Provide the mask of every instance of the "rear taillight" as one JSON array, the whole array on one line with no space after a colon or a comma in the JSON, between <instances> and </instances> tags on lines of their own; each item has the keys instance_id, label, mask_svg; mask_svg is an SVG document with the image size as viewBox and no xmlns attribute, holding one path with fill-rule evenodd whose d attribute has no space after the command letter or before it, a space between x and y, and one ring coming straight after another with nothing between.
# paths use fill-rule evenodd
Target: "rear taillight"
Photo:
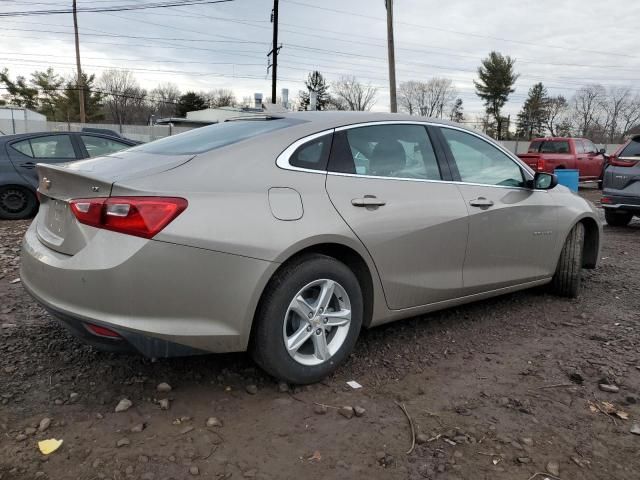
<instances>
[{"instance_id":1,"label":"rear taillight","mask_svg":"<svg viewBox=\"0 0 640 480\"><path fill-rule=\"evenodd\" d=\"M99 198L76 199L70 201L71 210L79 222L94 227L146 238L152 238L177 217L180 213L186 209L188 202L184 198L166 197L97 197Z\"/></svg>"},{"instance_id":2,"label":"rear taillight","mask_svg":"<svg viewBox=\"0 0 640 480\"><path fill-rule=\"evenodd\" d=\"M604 196L601 199L601 203L604 204L612 204L614 203L612 199L610 197Z\"/></svg>"},{"instance_id":3,"label":"rear taillight","mask_svg":"<svg viewBox=\"0 0 640 480\"><path fill-rule=\"evenodd\" d=\"M613 156L610 156L608 161L609 165L621 167L632 167L636 165L640 160L640 159L635 159L626 157L622 158L617 157Z\"/></svg>"},{"instance_id":4,"label":"rear taillight","mask_svg":"<svg viewBox=\"0 0 640 480\"><path fill-rule=\"evenodd\" d=\"M536 169L541 172L545 170L545 160L543 159L538 159Z\"/></svg>"}]
</instances>

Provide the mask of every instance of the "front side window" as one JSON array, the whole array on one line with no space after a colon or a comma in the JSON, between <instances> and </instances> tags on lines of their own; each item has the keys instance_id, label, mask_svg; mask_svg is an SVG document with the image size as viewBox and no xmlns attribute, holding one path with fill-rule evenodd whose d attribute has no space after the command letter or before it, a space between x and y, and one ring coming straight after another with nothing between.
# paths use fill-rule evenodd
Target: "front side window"
<instances>
[{"instance_id":1,"label":"front side window","mask_svg":"<svg viewBox=\"0 0 640 480\"><path fill-rule=\"evenodd\" d=\"M486 185L517 187L524 187L524 180L521 168L508 156L497 148L486 141L474 135L454 129L442 128L442 133L450 149L457 167L462 182Z\"/></svg>"},{"instance_id":2,"label":"front side window","mask_svg":"<svg viewBox=\"0 0 640 480\"><path fill-rule=\"evenodd\" d=\"M336 133L332 150L332 156L329 167L331 171L371 176L428 180L438 180L442 178L433 147L425 127L421 125L412 125L392 124L390 125L376 125L353 128Z\"/></svg>"},{"instance_id":3,"label":"front side window","mask_svg":"<svg viewBox=\"0 0 640 480\"><path fill-rule=\"evenodd\" d=\"M106 155L120 151L129 147L129 145L114 140L88 135L81 135L81 138L85 146L90 157L94 157Z\"/></svg>"},{"instance_id":4,"label":"front side window","mask_svg":"<svg viewBox=\"0 0 640 480\"><path fill-rule=\"evenodd\" d=\"M302 145L293 153L289 159L289 164L296 167L314 170L326 171L329 154L331 148L332 134L328 134L310 141Z\"/></svg>"},{"instance_id":5,"label":"front side window","mask_svg":"<svg viewBox=\"0 0 640 480\"><path fill-rule=\"evenodd\" d=\"M585 153L596 153L599 151L598 150L593 142L589 140L584 140L585 148Z\"/></svg>"},{"instance_id":6,"label":"front side window","mask_svg":"<svg viewBox=\"0 0 640 480\"><path fill-rule=\"evenodd\" d=\"M76 155L69 135L50 135L21 141L12 144L12 148L30 157L38 159L76 159Z\"/></svg>"}]
</instances>

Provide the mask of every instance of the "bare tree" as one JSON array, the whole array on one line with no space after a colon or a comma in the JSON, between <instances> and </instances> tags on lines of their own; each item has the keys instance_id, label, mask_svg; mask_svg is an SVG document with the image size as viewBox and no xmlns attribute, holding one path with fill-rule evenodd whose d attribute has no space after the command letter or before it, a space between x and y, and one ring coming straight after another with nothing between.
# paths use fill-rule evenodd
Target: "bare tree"
<instances>
[{"instance_id":1,"label":"bare tree","mask_svg":"<svg viewBox=\"0 0 640 480\"><path fill-rule=\"evenodd\" d=\"M630 129L636 126L640 123L640 96L636 95L633 99L629 101L625 107L621 110L620 117L620 136L622 140Z\"/></svg>"},{"instance_id":2,"label":"bare tree","mask_svg":"<svg viewBox=\"0 0 640 480\"><path fill-rule=\"evenodd\" d=\"M457 93L450 79L436 77L426 82L416 81L409 81L401 83L399 91L399 102L402 109L411 115L416 114L429 117L435 117L442 118L454 101Z\"/></svg>"},{"instance_id":3,"label":"bare tree","mask_svg":"<svg viewBox=\"0 0 640 480\"><path fill-rule=\"evenodd\" d=\"M398 91L398 102L401 110L406 112L410 115L414 115L419 113L421 104L420 93L422 89L421 82L411 80L400 83Z\"/></svg>"},{"instance_id":4,"label":"bare tree","mask_svg":"<svg viewBox=\"0 0 640 480\"><path fill-rule=\"evenodd\" d=\"M457 93L450 79L440 78L436 77L426 82L425 89L424 102L422 108L421 115L429 117L435 117L442 118L446 107L454 101Z\"/></svg>"},{"instance_id":5,"label":"bare tree","mask_svg":"<svg viewBox=\"0 0 640 480\"><path fill-rule=\"evenodd\" d=\"M150 92L150 99L154 104L154 110L155 114L162 118L165 117L171 117L177 114L177 105L181 95L181 93L177 85L170 82L160 84Z\"/></svg>"},{"instance_id":6,"label":"bare tree","mask_svg":"<svg viewBox=\"0 0 640 480\"><path fill-rule=\"evenodd\" d=\"M575 92L572 103L574 118L575 116L576 130L583 136L590 136L599 126L603 111L602 107L606 94L605 88L598 84L583 86Z\"/></svg>"},{"instance_id":7,"label":"bare tree","mask_svg":"<svg viewBox=\"0 0 640 480\"><path fill-rule=\"evenodd\" d=\"M332 86L336 99L345 105L347 110L358 111L367 111L371 109L375 103L376 99L377 89L370 84L365 85L359 82L355 76L343 76L339 81L335 82Z\"/></svg>"},{"instance_id":8,"label":"bare tree","mask_svg":"<svg viewBox=\"0 0 640 480\"><path fill-rule=\"evenodd\" d=\"M237 104L236 98L233 91L229 89L219 88L209 91L205 96L206 99L210 108L231 107Z\"/></svg>"},{"instance_id":9,"label":"bare tree","mask_svg":"<svg viewBox=\"0 0 640 480\"><path fill-rule=\"evenodd\" d=\"M559 131L559 127L562 122L566 120L566 116L569 110L569 106L565 97L561 95L548 98L547 102L545 102L544 125L548 130L551 136L557 136Z\"/></svg>"},{"instance_id":10,"label":"bare tree","mask_svg":"<svg viewBox=\"0 0 640 480\"><path fill-rule=\"evenodd\" d=\"M150 112L150 108L146 98L147 94L146 90L142 89L134 77L132 72L127 70L117 70L113 69L104 71L98 83L98 88L104 95L104 106L107 114L107 118L113 122L121 125L129 123L146 123Z\"/></svg>"},{"instance_id":11,"label":"bare tree","mask_svg":"<svg viewBox=\"0 0 640 480\"><path fill-rule=\"evenodd\" d=\"M619 130L619 125L622 119L622 112L626 110L633 99L630 87L618 87L609 89L605 98L602 103L602 108L605 113L604 130L607 137L607 141L611 143L622 137L624 133Z\"/></svg>"}]
</instances>

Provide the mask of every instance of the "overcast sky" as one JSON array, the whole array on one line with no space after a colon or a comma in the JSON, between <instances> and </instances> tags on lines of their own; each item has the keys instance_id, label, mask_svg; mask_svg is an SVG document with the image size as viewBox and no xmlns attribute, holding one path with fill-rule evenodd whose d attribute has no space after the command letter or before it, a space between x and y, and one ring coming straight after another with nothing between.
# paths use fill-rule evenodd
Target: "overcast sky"
<instances>
[{"instance_id":1,"label":"overcast sky","mask_svg":"<svg viewBox=\"0 0 640 480\"><path fill-rule=\"evenodd\" d=\"M570 95L582 84L598 82L606 86L628 85L639 91L640 59L636 21L640 16L640 3L627 0L539 0L535 2L487 0L395 0L395 25L398 83L408 80L427 80L435 76L451 78L464 102L467 118L481 113L484 107L475 95L472 81L481 58L493 49L516 58L516 71L521 74L505 113L516 114L531 84L542 80L552 94ZM258 92L270 95L270 77L266 74L267 54L271 47L271 0L236 0L228 3L112 13L79 13L83 70L98 75L108 67L132 69L142 86L150 89L162 82L175 82L181 90L208 90L221 87L233 89L238 98ZM278 90L287 87L295 98L309 70L318 69L331 81L347 73L379 88L375 110L388 110L389 101L386 56L385 0L280 0L280 37L281 49ZM72 14L23 17L0 17L0 67L8 67L12 76L51 66L60 74L73 75L75 64ZM72 0L0 0L0 12L70 7ZM152 3L158 0L78 0L79 7Z\"/></svg>"}]
</instances>

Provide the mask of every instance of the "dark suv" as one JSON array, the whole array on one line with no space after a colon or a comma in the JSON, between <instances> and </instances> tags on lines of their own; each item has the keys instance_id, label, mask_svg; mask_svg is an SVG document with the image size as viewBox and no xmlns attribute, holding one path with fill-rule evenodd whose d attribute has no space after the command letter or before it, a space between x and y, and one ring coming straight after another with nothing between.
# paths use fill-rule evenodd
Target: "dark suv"
<instances>
[{"instance_id":1,"label":"dark suv","mask_svg":"<svg viewBox=\"0 0 640 480\"><path fill-rule=\"evenodd\" d=\"M614 154L610 156L604 173L602 205L605 211L605 217L608 224L614 226L626 226L634 216L640 216L640 135L635 135L618 149Z\"/></svg>"},{"instance_id":2,"label":"dark suv","mask_svg":"<svg viewBox=\"0 0 640 480\"><path fill-rule=\"evenodd\" d=\"M140 143L123 138L117 138L99 133L83 132L43 132L0 136L0 219L18 219L27 218L36 212L38 205L36 194L38 179L35 167L37 163L63 163L86 158L107 155L130 147Z\"/></svg>"}]
</instances>

